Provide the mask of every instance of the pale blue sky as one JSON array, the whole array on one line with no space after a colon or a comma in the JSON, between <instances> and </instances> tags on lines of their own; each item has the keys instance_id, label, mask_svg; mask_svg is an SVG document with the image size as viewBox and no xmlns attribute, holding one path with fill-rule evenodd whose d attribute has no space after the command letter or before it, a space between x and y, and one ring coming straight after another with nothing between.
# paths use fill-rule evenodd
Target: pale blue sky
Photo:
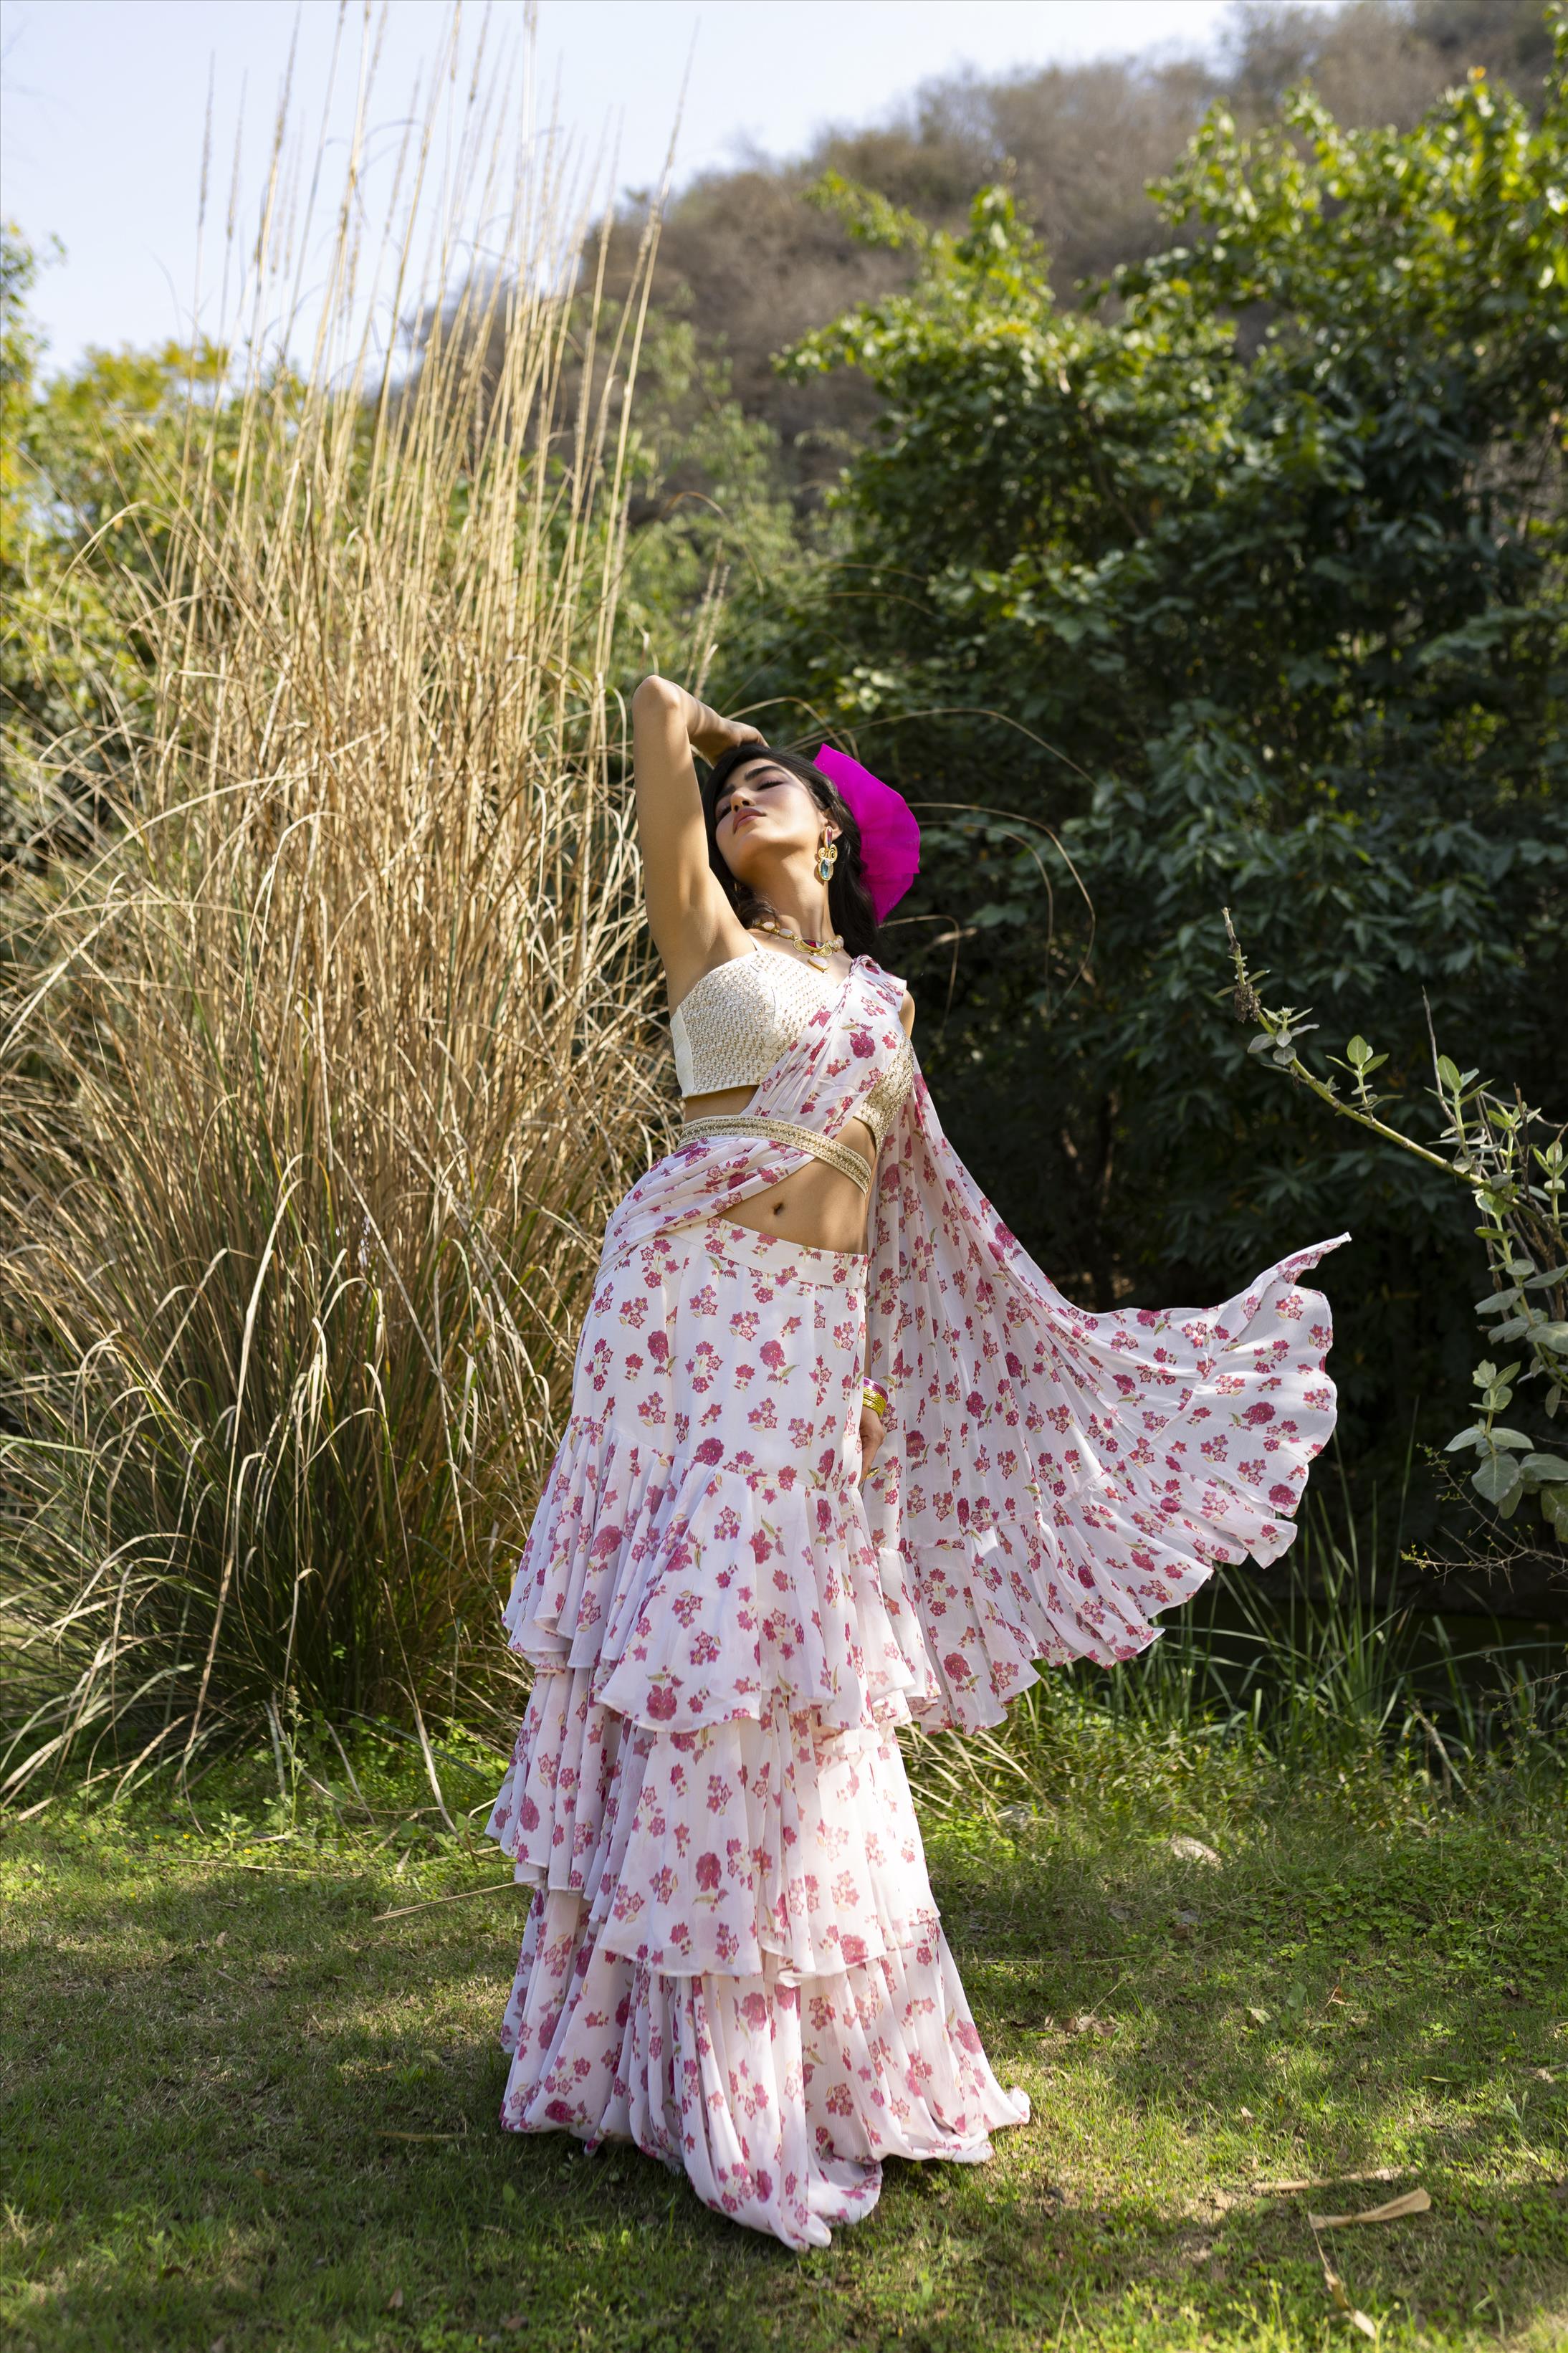
<instances>
[{"instance_id":1,"label":"pale blue sky","mask_svg":"<svg viewBox=\"0 0 1568 2353\"><path fill-rule=\"evenodd\" d=\"M333 0L0 0L0 206L37 246L56 236L66 257L45 270L33 300L56 365L68 365L88 343L150 343L190 331L205 112L211 74L220 216L239 125L246 207L254 203L289 46L298 26L297 89L313 122L321 116L339 14ZM606 132L618 142L620 187L647 186L660 176L688 63L691 75L675 161L676 182L731 157L745 140L775 156L798 151L825 121L863 122L888 111L922 79L968 63L986 72L1101 55L1208 46L1226 16L1226 0L542 0L539 43L541 85L560 84L562 121L590 157ZM392 0L372 116L389 156L400 118L447 18L446 0ZM491 27L516 48L525 13L518 0L497 0ZM327 118L340 142L352 105L352 72ZM483 11L466 11L464 44L471 48ZM351 12L350 49L358 46L358 8Z\"/></svg>"}]
</instances>

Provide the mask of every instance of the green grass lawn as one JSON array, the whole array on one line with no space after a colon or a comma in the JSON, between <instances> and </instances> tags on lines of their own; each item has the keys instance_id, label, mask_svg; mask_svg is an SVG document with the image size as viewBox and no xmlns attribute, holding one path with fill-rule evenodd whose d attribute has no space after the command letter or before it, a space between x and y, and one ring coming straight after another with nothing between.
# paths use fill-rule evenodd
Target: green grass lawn
<instances>
[{"instance_id":1,"label":"green grass lawn","mask_svg":"<svg viewBox=\"0 0 1568 2353\"><path fill-rule=\"evenodd\" d=\"M1568 2342L1568 1945L1562 1816L1537 1801L1467 1809L1283 1789L1184 1820L1221 1851L1219 1867L1172 1854L1172 1816L1134 1808L994 1827L932 1822L930 1854L948 1929L998 2074L1029 2091L1036 2116L981 2169L891 2164L875 2215L804 2259L709 2214L682 2181L634 2151L502 2135L496 2117L506 2067L495 2036L521 1931L521 1897L510 1888L386 1918L377 1915L499 1880L493 1849L429 1833L409 1789L384 1842L265 1797L237 1770L226 1796L183 1816L145 1802L113 1813L58 1806L4 1832L1 2342L16 2353L320 2348L1282 2348L1367 2341L1331 2299L1307 2211L1362 2209L1420 2186L1432 2200L1423 2216L1321 2234L1347 2294L1388 2346L1546 2348ZM461 1799L475 1802L500 1774L482 1767Z\"/></svg>"}]
</instances>

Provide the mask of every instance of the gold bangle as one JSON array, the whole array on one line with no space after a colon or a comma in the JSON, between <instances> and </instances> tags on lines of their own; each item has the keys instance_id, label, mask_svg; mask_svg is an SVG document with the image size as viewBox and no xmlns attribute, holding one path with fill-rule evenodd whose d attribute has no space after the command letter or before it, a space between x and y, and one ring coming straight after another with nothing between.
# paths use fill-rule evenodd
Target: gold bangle
<instances>
[{"instance_id":1,"label":"gold bangle","mask_svg":"<svg viewBox=\"0 0 1568 2353\"><path fill-rule=\"evenodd\" d=\"M863 1409L869 1410L885 1425L890 1410L890 1400L887 1391L880 1383L868 1379L864 1381L862 1389Z\"/></svg>"}]
</instances>

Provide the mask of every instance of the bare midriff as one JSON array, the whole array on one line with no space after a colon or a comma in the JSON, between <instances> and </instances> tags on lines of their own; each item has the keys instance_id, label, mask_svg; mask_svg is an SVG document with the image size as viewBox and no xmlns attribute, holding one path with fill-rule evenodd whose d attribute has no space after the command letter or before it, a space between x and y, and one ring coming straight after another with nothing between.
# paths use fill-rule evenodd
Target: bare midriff
<instances>
[{"instance_id":1,"label":"bare midriff","mask_svg":"<svg viewBox=\"0 0 1568 2353\"><path fill-rule=\"evenodd\" d=\"M778 1185L721 1214L741 1226L807 1248L858 1253L866 1248L868 1198L848 1175L815 1157ZM753 1101L754 1089L736 1088L683 1098L682 1113L686 1120L744 1113ZM868 1125L852 1119L834 1140L853 1149L874 1169L878 1146Z\"/></svg>"}]
</instances>

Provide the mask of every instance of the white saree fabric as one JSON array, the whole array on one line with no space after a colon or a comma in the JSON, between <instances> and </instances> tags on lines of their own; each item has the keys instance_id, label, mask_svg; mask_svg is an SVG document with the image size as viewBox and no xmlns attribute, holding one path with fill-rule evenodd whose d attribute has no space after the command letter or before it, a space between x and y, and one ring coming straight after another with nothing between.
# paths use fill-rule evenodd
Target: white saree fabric
<instances>
[{"instance_id":1,"label":"white saree fabric","mask_svg":"<svg viewBox=\"0 0 1568 2353\"><path fill-rule=\"evenodd\" d=\"M572 1412L505 1614L511 1643L536 1670L530 1707L489 1828L535 1894L502 2036L513 2057L501 2118L510 2128L626 2137L683 2169L709 2204L802 2247L874 2203L885 2156L984 2158L990 2128L1026 2119L1027 2101L992 2075L936 1915L897 1743L900 1723L970 1728L995 1722L1044 1662L1127 1659L1154 1638L1153 1613L1186 1598L1221 1560L1274 1559L1295 1535L1290 1515L1334 1419L1327 1302L1295 1281L1335 1243L1295 1253L1219 1309L1087 1314L1064 1299L1002 1225L946 1142L919 1079L879 1156L867 1256L805 1250L733 1225L721 1212L803 1166L802 1149L738 1134L686 1144L646 1174L612 1218L576 1357ZM902 983L864 958L759 1087L752 1109L837 1137L901 1048ZM893 1392L894 1413L876 1471L859 1485L858 1391L868 1370Z\"/></svg>"}]
</instances>

